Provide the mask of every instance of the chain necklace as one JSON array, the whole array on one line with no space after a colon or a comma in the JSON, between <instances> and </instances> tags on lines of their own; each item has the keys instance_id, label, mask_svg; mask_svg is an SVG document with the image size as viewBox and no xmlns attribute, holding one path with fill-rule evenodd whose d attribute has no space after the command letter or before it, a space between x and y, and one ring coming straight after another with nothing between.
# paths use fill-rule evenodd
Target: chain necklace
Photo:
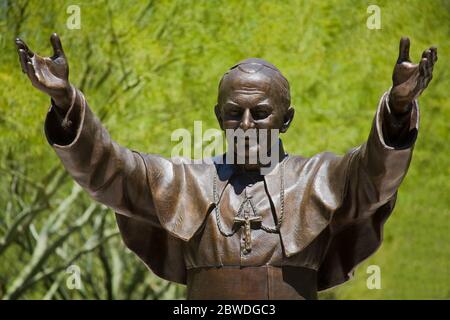
<instances>
[{"instance_id":1,"label":"chain necklace","mask_svg":"<svg viewBox=\"0 0 450 320\"><path fill-rule=\"evenodd\" d=\"M283 221L285 208L284 201L284 161L280 163L280 201L281 209L280 216L276 225L270 227L265 225L261 223L261 229L268 233L279 233ZM217 190L217 174L215 174L213 181L213 198L215 206L216 223L221 234L226 237L231 237L239 230L234 228L230 231L224 230L220 217L221 215L219 205L219 196ZM258 218L256 209L250 197L248 197L246 192L244 188L245 199L242 202L235 217L235 222L237 217L241 217L242 210L247 203L250 204L254 214L254 218ZM241 222L245 220L240 219Z\"/></svg>"}]
</instances>

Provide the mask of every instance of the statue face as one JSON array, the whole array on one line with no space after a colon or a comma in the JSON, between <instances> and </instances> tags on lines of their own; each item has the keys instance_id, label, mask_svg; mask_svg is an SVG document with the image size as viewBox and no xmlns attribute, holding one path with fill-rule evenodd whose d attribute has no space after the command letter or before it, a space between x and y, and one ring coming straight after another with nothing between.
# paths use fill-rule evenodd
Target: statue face
<instances>
[{"instance_id":1,"label":"statue face","mask_svg":"<svg viewBox=\"0 0 450 320\"><path fill-rule=\"evenodd\" d=\"M273 70L266 70L262 69L256 72L250 73L243 72L237 69L231 71L223 78L219 90L219 95L218 104L215 111L222 130L230 129L235 131L240 128L245 132L254 130L257 140L246 139L245 143L245 154L246 164L250 164L248 160L266 150L271 150L272 142L274 141L278 142L278 132L270 129L276 129L284 133L287 129L294 113L292 108L283 104L282 93L278 86L274 85ZM260 133L261 129L266 129L267 133L266 148L261 148L262 141ZM235 138L233 152L236 154L243 151L239 149ZM256 163L255 167L259 167Z\"/></svg>"}]
</instances>

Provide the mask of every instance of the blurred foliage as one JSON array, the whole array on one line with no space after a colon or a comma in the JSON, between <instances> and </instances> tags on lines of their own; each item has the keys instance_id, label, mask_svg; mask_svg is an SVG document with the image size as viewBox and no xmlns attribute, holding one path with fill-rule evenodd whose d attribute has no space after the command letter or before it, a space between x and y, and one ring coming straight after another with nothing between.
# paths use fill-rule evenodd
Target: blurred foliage
<instances>
[{"instance_id":1,"label":"blurred foliage","mask_svg":"<svg viewBox=\"0 0 450 320\"><path fill-rule=\"evenodd\" d=\"M194 120L203 120L203 128L218 128L213 111L219 78L234 63L248 57L261 57L275 64L290 81L293 104L296 108L296 120L283 138L287 152L309 156L325 150L342 153L366 139L379 97L391 86L391 73L397 57L399 37L407 34L411 39L411 58L417 62L422 51L432 45L437 45L439 57L433 80L421 99L421 128L409 174L400 190L396 208L385 228L384 243L380 250L357 269L356 277L344 285L320 294L323 299L450 299L450 199L449 114L450 2L445 0L371 1L358 0L300 1L217 1L213 0L161 1L46 1L0 0L0 218L0 298L51 299L131 299L184 298L184 287L167 283L147 271L145 267L122 243L111 211L92 202L64 172L56 156L45 140L43 122L49 99L35 90L21 72L14 44L15 36L21 36L36 53L51 55L49 36L54 30L60 35L70 66L70 80L84 92L92 108L100 117L116 141L132 149L169 156L173 143L168 132L183 127L193 130ZM368 290L366 286L366 267L372 264L380 265L382 274L382 290ZM74 262L81 268L82 290L69 290L65 284L68 276L65 268ZM367 7L376 3L381 9L381 30L370 30L366 27ZM69 30L66 26L68 5L77 4L81 9L81 29Z\"/></svg>"}]
</instances>

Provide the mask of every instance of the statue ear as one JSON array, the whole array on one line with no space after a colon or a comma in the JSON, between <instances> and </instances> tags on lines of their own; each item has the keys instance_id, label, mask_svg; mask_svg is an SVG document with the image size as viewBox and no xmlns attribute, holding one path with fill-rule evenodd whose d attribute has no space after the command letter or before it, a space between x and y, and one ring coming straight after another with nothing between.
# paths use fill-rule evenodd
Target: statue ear
<instances>
[{"instance_id":1,"label":"statue ear","mask_svg":"<svg viewBox=\"0 0 450 320\"><path fill-rule=\"evenodd\" d=\"M294 117L295 111L295 110L291 105L286 112L284 116L284 122L280 130L281 133L285 133L289 127Z\"/></svg>"},{"instance_id":2,"label":"statue ear","mask_svg":"<svg viewBox=\"0 0 450 320\"><path fill-rule=\"evenodd\" d=\"M215 114L218 121L221 129L224 130L223 127L222 119L221 110L220 106L217 103L214 108Z\"/></svg>"}]
</instances>

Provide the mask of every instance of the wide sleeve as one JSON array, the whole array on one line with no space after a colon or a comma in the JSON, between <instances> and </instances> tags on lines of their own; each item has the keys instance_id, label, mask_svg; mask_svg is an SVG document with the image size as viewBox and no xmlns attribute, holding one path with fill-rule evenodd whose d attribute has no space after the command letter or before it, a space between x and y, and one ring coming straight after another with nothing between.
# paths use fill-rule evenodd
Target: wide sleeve
<instances>
[{"instance_id":1,"label":"wide sleeve","mask_svg":"<svg viewBox=\"0 0 450 320\"><path fill-rule=\"evenodd\" d=\"M56 106L52 103L45 122L45 130L47 138L66 169L78 184L84 188L95 200L111 208L117 213L146 223L154 227L163 228L172 235L183 240L189 240L201 224L211 203L211 198L204 182L212 172L200 164L191 164L182 159L168 159L157 155L145 154L122 147L112 140L108 132L91 110L81 92L76 89L76 95L70 109L63 119Z\"/></svg>"},{"instance_id":2,"label":"wide sleeve","mask_svg":"<svg viewBox=\"0 0 450 320\"><path fill-rule=\"evenodd\" d=\"M376 210L390 201L396 196L397 191L407 172L409 167L418 131L419 113L417 101L414 101L410 112L400 117L395 116L390 112L388 97L390 93L386 92L382 97L377 110L368 139L364 144L350 151L343 157L336 161L336 173L330 172L339 181L344 184L343 195L343 207L334 214L332 224L332 231L336 232L357 220L364 219L371 216Z\"/></svg>"},{"instance_id":3,"label":"wide sleeve","mask_svg":"<svg viewBox=\"0 0 450 320\"><path fill-rule=\"evenodd\" d=\"M212 204L212 197L210 185L213 176L214 165L194 164L183 158L168 159L157 155L145 154L125 148L113 141L105 128L91 110L81 92L77 90L68 112L64 113L52 103L45 122L45 131L48 140L66 169L78 184L84 188L95 200L113 209L116 213L116 219L124 243L156 274L164 279L180 283L186 283L186 267L184 259L184 248L187 242L201 227Z\"/></svg>"},{"instance_id":4,"label":"wide sleeve","mask_svg":"<svg viewBox=\"0 0 450 320\"><path fill-rule=\"evenodd\" d=\"M417 138L419 118L419 111L417 101L413 102L411 112L400 117L392 115L389 108L388 93L385 93L380 101L367 142L358 147L351 150L344 157L336 157L328 163L329 179L340 193L341 204L332 215L330 223L330 241L320 267L318 280L319 290L330 288L347 280L351 277L356 266L376 251L382 242L383 226L393 209L395 204L398 189L406 174L411 160L414 144Z\"/></svg>"}]
</instances>

